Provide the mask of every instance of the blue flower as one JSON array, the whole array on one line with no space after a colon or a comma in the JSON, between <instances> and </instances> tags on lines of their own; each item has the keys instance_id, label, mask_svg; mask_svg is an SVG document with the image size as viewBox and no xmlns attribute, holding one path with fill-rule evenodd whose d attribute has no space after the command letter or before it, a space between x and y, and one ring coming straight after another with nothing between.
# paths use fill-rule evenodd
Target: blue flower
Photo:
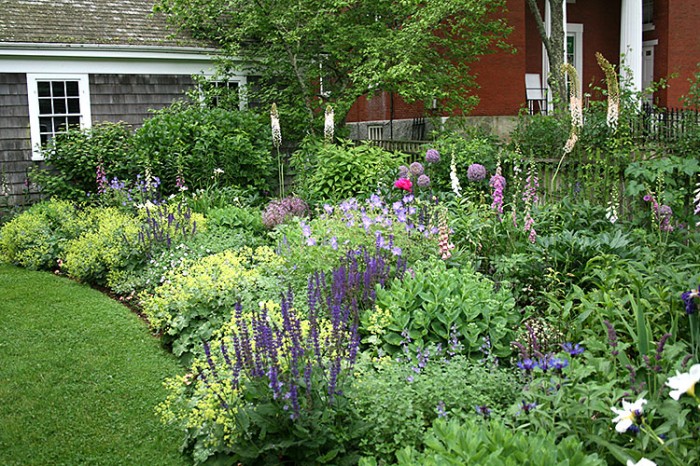
<instances>
[{"instance_id":1,"label":"blue flower","mask_svg":"<svg viewBox=\"0 0 700 466\"><path fill-rule=\"evenodd\" d=\"M533 370L538 367L538 363L530 358L526 358L518 362L517 365L520 369L524 370L527 372L529 372Z\"/></svg>"},{"instance_id":2,"label":"blue flower","mask_svg":"<svg viewBox=\"0 0 700 466\"><path fill-rule=\"evenodd\" d=\"M585 351L585 348L579 344L575 344L575 345L569 342L562 344L561 346L569 355L573 357L577 356L581 354Z\"/></svg>"},{"instance_id":3,"label":"blue flower","mask_svg":"<svg viewBox=\"0 0 700 466\"><path fill-rule=\"evenodd\" d=\"M694 298L700 297L700 285L697 290L692 290L682 293L681 297L685 304L686 314L691 315L695 313L697 309L697 306Z\"/></svg>"}]
</instances>

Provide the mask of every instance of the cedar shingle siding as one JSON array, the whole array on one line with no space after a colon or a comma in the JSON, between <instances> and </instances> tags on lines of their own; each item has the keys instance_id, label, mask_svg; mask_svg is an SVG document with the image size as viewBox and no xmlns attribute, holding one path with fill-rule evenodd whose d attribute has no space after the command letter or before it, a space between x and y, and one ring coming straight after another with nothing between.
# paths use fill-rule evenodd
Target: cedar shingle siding
<instances>
[{"instance_id":1,"label":"cedar shingle siding","mask_svg":"<svg viewBox=\"0 0 700 466\"><path fill-rule=\"evenodd\" d=\"M163 108L178 100L185 99L185 91L192 88L194 84L191 76L149 75L90 75L90 88L92 117L93 121L123 121L136 128L153 113L149 110L155 110Z\"/></svg>"},{"instance_id":2,"label":"cedar shingle siding","mask_svg":"<svg viewBox=\"0 0 700 466\"><path fill-rule=\"evenodd\" d=\"M186 97L184 92L194 86L192 75L210 68L210 55L215 51L210 44L195 40L187 35L168 26L163 14L152 14L154 0L0 0L0 181L10 185L10 196L4 197L0 183L0 207L6 203L15 204L25 202L25 182L27 169L38 162L32 160L27 74L80 75L89 77L89 97L92 125L101 121L125 122L137 129L151 114L151 110L160 109Z\"/></svg>"},{"instance_id":3,"label":"cedar shingle siding","mask_svg":"<svg viewBox=\"0 0 700 466\"><path fill-rule=\"evenodd\" d=\"M29 119L27 103L26 74L0 74L0 182L1 184L3 175L10 188L10 195L8 201L12 204L17 202L22 192L27 169L31 164L29 157L30 152L29 127Z\"/></svg>"}]
</instances>

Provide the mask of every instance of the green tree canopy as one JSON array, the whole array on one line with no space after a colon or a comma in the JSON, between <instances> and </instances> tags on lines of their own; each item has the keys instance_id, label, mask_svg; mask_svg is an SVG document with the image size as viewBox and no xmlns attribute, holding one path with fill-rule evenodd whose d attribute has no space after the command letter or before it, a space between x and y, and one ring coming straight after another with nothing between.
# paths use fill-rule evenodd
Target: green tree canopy
<instances>
[{"instance_id":1,"label":"green tree canopy","mask_svg":"<svg viewBox=\"0 0 700 466\"><path fill-rule=\"evenodd\" d=\"M343 120L353 102L360 96L381 91L395 92L408 102L437 100L445 111L468 110L476 104L477 98L468 92L477 86L469 68L479 57L499 47L506 47L504 40L509 31L503 15L505 0L159 0L156 10L166 12L177 26L189 31L196 37L214 42L223 51L222 69L243 69L248 75L257 77L251 98L266 106L275 101L286 116L293 115L303 131L314 132L314 120L322 120L323 109L328 102L334 106L337 121Z\"/></svg>"}]
</instances>

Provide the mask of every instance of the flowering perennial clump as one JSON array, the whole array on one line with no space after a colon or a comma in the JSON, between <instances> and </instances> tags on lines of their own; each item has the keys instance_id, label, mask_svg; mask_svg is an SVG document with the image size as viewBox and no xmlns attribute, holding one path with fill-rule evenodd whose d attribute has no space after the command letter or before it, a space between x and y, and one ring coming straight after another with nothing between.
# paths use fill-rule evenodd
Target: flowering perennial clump
<instances>
[{"instance_id":1,"label":"flowering perennial clump","mask_svg":"<svg viewBox=\"0 0 700 466\"><path fill-rule=\"evenodd\" d=\"M300 198L295 196L289 196L282 199L276 199L271 201L266 207L262 215L263 224L268 228L273 228L295 217L303 217L308 215L309 211L308 204Z\"/></svg>"},{"instance_id":2,"label":"flowering perennial clump","mask_svg":"<svg viewBox=\"0 0 700 466\"><path fill-rule=\"evenodd\" d=\"M671 207L667 205L659 205L655 197L652 193L649 193L644 196L643 201L651 203L651 207L653 219L658 226L659 230L663 232L671 232L675 228L671 225L671 221L673 214Z\"/></svg>"},{"instance_id":3,"label":"flowering perennial clump","mask_svg":"<svg viewBox=\"0 0 700 466\"><path fill-rule=\"evenodd\" d=\"M452 190L457 198L461 197L461 188L457 172L456 162L454 152L452 154L450 167L451 167L450 173L451 185Z\"/></svg>"}]
</instances>

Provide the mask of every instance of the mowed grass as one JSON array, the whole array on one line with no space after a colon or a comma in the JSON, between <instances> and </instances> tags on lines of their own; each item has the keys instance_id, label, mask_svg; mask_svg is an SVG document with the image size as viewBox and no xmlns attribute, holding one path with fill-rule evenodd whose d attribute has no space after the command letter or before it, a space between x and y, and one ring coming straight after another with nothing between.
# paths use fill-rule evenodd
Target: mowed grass
<instances>
[{"instance_id":1,"label":"mowed grass","mask_svg":"<svg viewBox=\"0 0 700 466\"><path fill-rule=\"evenodd\" d=\"M166 396L161 382L167 377L182 372L176 360L161 348L157 339L150 335L146 325L134 313L95 290L49 273L34 272L0 264L0 465L183 465L188 463L179 453L180 438L177 432L161 424L153 408Z\"/></svg>"}]
</instances>

